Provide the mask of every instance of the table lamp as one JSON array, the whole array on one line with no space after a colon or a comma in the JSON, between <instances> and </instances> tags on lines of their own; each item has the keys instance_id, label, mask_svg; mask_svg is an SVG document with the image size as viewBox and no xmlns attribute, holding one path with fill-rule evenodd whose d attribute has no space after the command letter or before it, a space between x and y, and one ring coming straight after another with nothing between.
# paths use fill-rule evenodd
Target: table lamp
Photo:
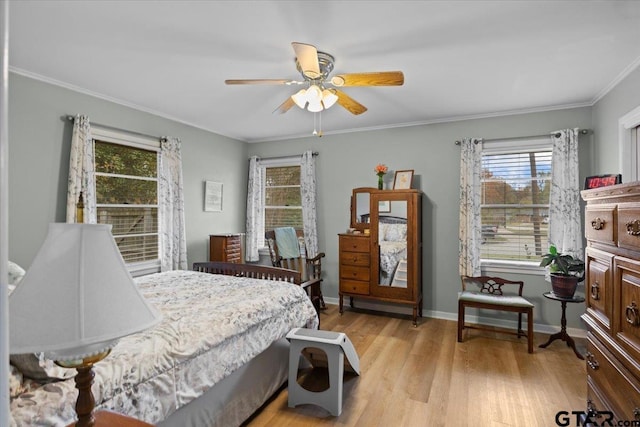
<instances>
[{"instance_id":1,"label":"table lamp","mask_svg":"<svg viewBox=\"0 0 640 427\"><path fill-rule=\"evenodd\" d=\"M75 379L78 396L75 409L78 416L77 427L94 426L93 410L95 402L91 389L93 382L93 365L107 356L120 338L146 329L158 324L162 317L142 296L128 271L111 233L111 225L90 224L54 223L49 225L48 235L26 274L9 298L9 345L11 354L44 352L46 358L54 360L59 366L78 369Z\"/></svg>"}]
</instances>

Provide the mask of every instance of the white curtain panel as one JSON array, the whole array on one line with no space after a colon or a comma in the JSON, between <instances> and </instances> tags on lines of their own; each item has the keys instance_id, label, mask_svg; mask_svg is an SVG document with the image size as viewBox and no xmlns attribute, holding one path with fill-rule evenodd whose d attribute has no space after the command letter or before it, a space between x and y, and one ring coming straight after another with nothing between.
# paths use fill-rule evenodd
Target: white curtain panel
<instances>
[{"instance_id":1,"label":"white curtain panel","mask_svg":"<svg viewBox=\"0 0 640 427\"><path fill-rule=\"evenodd\" d=\"M301 175L300 179L302 206L303 227L306 250L307 250L306 257L311 258L315 257L318 253L317 219L316 214L316 188L315 161L312 150L309 150L303 153L301 161Z\"/></svg>"},{"instance_id":2,"label":"white curtain panel","mask_svg":"<svg viewBox=\"0 0 640 427\"><path fill-rule=\"evenodd\" d=\"M91 133L89 116L79 115L75 115L72 134L68 186L66 220L69 223L76 223L76 205L81 191L83 195L84 207L84 222L93 224L97 223L96 208L95 179L94 168L94 148Z\"/></svg>"},{"instance_id":3,"label":"white curtain panel","mask_svg":"<svg viewBox=\"0 0 640 427\"><path fill-rule=\"evenodd\" d=\"M459 229L459 275L479 276L481 272L480 258L481 238L481 214L480 210L481 200L481 179L482 145L481 140L476 138L464 138L461 142L460 183L460 206Z\"/></svg>"},{"instance_id":4,"label":"white curtain panel","mask_svg":"<svg viewBox=\"0 0 640 427\"><path fill-rule=\"evenodd\" d=\"M578 142L579 128L555 131L551 135L553 143L552 154L552 184L550 192L549 223L549 240L561 253L565 253L581 259L584 257L583 250L581 222L580 191L578 160Z\"/></svg>"},{"instance_id":5,"label":"white curtain panel","mask_svg":"<svg viewBox=\"0 0 640 427\"><path fill-rule=\"evenodd\" d=\"M174 137L167 137L160 141L160 154L158 178L159 182L159 216L158 220L160 224L160 249L161 271L178 270L187 270L186 234L185 230L184 197L181 155L181 141Z\"/></svg>"},{"instance_id":6,"label":"white curtain panel","mask_svg":"<svg viewBox=\"0 0 640 427\"><path fill-rule=\"evenodd\" d=\"M259 261L259 246L263 239L265 231L264 228L264 209L262 191L262 184L263 178L259 160L257 156L251 156L249 164L246 223L245 246L245 257L246 261L253 262Z\"/></svg>"}]
</instances>

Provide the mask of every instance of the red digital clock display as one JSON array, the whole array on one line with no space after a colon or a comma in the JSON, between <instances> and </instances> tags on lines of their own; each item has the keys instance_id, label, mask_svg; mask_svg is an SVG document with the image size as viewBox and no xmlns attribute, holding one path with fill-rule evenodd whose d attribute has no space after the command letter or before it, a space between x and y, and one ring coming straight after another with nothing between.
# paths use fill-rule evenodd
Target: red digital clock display
<instances>
[{"instance_id":1,"label":"red digital clock display","mask_svg":"<svg viewBox=\"0 0 640 427\"><path fill-rule=\"evenodd\" d=\"M612 175L607 175L591 176L586 178L585 183L585 189L591 189L598 188L622 183L621 174L610 174Z\"/></svg>"}]
</instances>

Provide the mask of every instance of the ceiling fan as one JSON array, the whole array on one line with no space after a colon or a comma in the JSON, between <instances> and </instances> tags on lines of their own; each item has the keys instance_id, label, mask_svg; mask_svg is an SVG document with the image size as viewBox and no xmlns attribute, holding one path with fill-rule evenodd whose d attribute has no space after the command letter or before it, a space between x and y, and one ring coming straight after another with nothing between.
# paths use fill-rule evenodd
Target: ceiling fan
<instances>
[{"instance_id":1,"label":"ceiling fan","mask_svg":"<svg viewBox=\"0 0 640 427\"><path fill-rule=\"evenodd\" d=\"M366 107L337 88L353 86L399 86L404 84L404 74L400 71L376 72L341 74L328 78L333 69L335 60L332 55L317 50L315 46L303 43L293 42L292 44L296 57L296 65L304 80L300 81L283 79L248 79L224 80L227 85L251 84L274 85L304 85L308 86L302 89L288 98L274 111L281 114L286 112L295 105L312 112L319 112L330 107L335 103L339 104L353 114L358 115L368 111Z\"/></svg>"}]
</instances>

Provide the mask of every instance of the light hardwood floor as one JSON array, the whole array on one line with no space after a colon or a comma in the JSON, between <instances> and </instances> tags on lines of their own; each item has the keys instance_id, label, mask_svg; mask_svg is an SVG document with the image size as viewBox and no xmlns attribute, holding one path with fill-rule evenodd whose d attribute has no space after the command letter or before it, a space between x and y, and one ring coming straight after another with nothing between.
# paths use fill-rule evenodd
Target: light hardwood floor
<instances>
[{"instance_id":1,"label":"light hardwood floor","mask_svg":"<svg viewBox=\"0 0 640 427\"><path fill-rule=\"evenodd\" d=\"M554 426L558 411L583 411L586 405L586 373L585 362L577 358L564 342L556 341L545 349L537 348L549 335L535 334L535 354L527 354L526 338L475 330L465 330L464 343L457 343L456 322L429 318L419 319L418 327L414 328L409 317L345 309L344 316L339 315L337 306L331 305L321 315L321 329L345 332L353 343L360 357L361 376L345 376L342 414L337 418L315 405L301 405L293 409L287 406L287 389L283 388L248 422L247 426L306 426L327 425L352 426ZM579 352L584 353L585 340L576 340ZM318 370L309 375L321 375Z\"/></svg>"}]
</instances>

